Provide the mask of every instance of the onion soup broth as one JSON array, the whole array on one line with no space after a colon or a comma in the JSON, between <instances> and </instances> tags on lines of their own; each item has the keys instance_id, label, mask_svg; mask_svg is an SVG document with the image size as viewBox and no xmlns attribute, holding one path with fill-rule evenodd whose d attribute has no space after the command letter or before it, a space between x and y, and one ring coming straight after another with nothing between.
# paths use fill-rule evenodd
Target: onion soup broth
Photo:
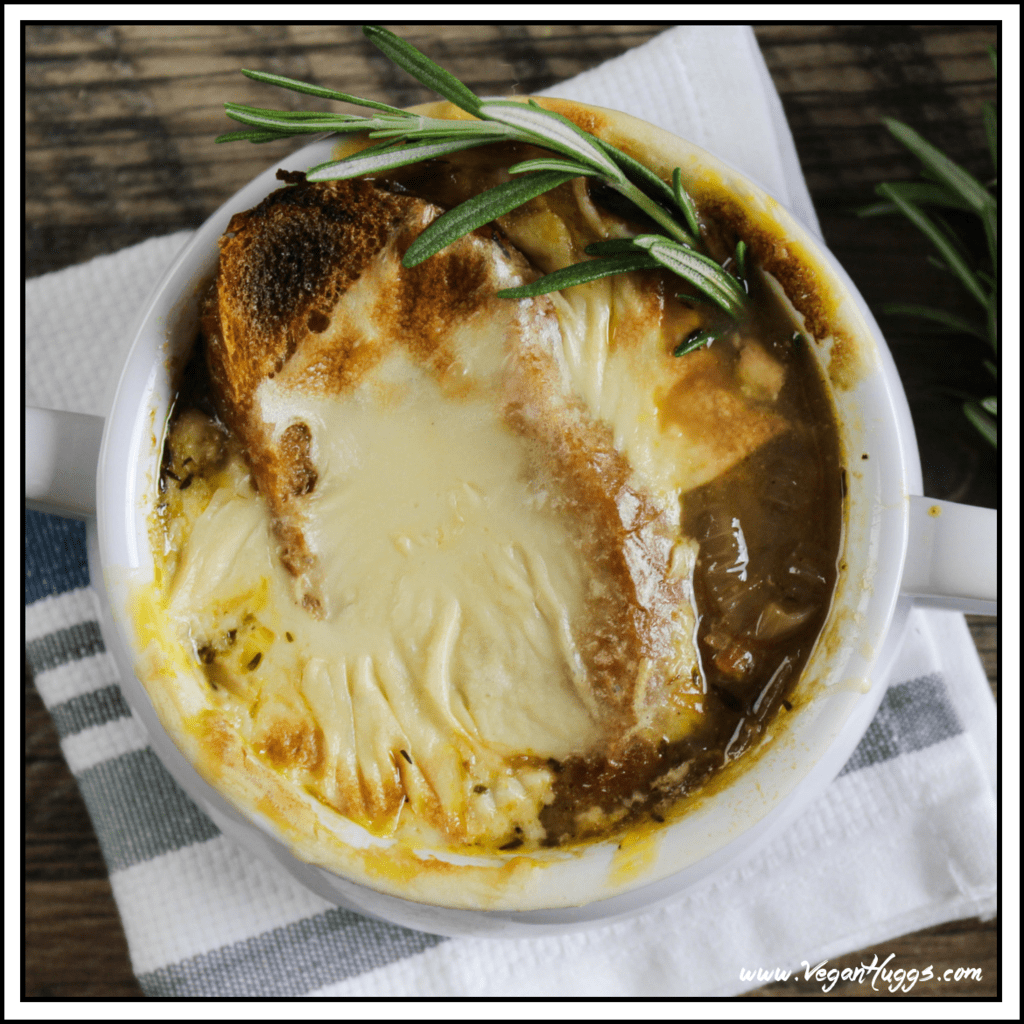
<instances>
[{"instance_id":1,"label":"onion soup broth","mask_svg":"<svg viewBox=\"0 0 1024 1024\"><path fill-rule=\"evenodd\" d=\"M542 354L502 356L494 387L521 389L496 407L497 435L511 431L521 452L522 514L546 516L577 554L560 569L567 594L578 570L593 573L576 597L552 605L538 646L550 645L561 696L510 705L529 741L508 745L483 717L502 713L455 675L449 725L427 734L410 725L408 708L392 707L393 717L362 712L371 735L340 737L321 708L331 687L346 686L356 720L369 702L393 702L398 683L376 663L366 678L314 672L304 637L331 619L316 599L295 599L284 617L271 621L274 588L243 590L200 623L194 616L180 627L214 705L244 738L255 757L324 804L380 835L400 834L465 851L521 851L600 838L644 820L663 821L720 769L755 744L773 717L782 713L826 619L836 581L843 503L839 441L829 398L807 342L756 267L749 268L749 316L706 348L674 359L674 345L700 328L722 328L725 317L667 272L646 271L574 288L543 306L545 321L582 340L567 347L568 370ZM153 535L172 605L197 526L217 502L259 503L252 451L240 438L209 375L210 349L220 343L207 325L186 368L166 443ZM589 241L645 231L646 225L609 195L578 178L477 232L491 259L546 272L575 259ZM523 147L489 147L393 172L374 183L381 192L446 207L507 176L504 167L531 154ZM407 375L352 386L422 389L464 411L476 385L466 369L457 388L451 367L470 357L383 353L372 367L419 362ZM295 501L323 500L330 482L318 406L288 428L301 482ZM492 671L499 634L514 649L523 644L514 622L473 634L464 601L460 620L468 674ZM432 619L418 641L415 609L400 631L396 657L412 675L440 626ZM535 609L550 589L539 569L517 566L508 587L531 587L522 609ZM735 233L704 217L704 241L718 259L735 249ZM588 369L586 353L599 318L604 317L601 381ZM626 506L648 522L642 568L636 568L638 528L627 524ZM271 560L284 558L286 532L277 523L266 530ZM647 403L642 431L632 431L630 387ZM330 308L304 317L313 334L329 334ZM563 402L551 389L568 376L576 392ZM518 653L495 673L514 684ZM522 412L534 387L545 415ZM395 308L405 301L393 282L383 299ZM434 707L414 686L421 716L430 718ZM613 581L630 594L593 597ZM286 564L285 588L305 573ZM411 552L419 542L404 535L394 542ZM443 287L459 288L455 262ZM353 765L348 789L341 783L346 759ZM610 398L607 381L625 382ZM667 634L679 650L664 653Z\"/></svg>"}]
</instances>

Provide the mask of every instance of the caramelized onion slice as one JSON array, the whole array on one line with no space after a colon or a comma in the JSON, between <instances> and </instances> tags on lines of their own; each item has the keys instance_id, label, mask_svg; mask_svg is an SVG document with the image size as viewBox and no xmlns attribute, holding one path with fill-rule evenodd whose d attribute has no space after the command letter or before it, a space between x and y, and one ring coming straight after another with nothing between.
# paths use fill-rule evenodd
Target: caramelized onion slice
<instances>
[{"instance_id":1,"label":"caramelized onion slice","mask_svg":"<svg viewBox=\"0 0 1024 1024\"><path fill-rule=\"evenodd\" d=\"M767 603L761 611L754 629L754 635L757 640L766 642L781 639L792 634L809 621L816 609L813 604L798 605L784 600L772 600Z\"/></svg>"}]
</instances>

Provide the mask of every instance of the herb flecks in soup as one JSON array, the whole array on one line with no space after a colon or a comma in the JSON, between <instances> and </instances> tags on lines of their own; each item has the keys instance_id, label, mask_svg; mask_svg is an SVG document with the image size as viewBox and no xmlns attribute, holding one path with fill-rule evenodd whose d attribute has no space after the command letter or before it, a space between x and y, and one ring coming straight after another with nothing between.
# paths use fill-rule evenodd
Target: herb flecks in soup
<instances>
[{"instance_id":1,"label":"herb flecks in soup","mask_svg":"<svg viewBox=\"0 0 1024 1024\"><path fill-rule=\"evenodd\" d=\"M493 294L579 261L584 247L643 228L605 207L580 178L560 186L408 270L400 264L406 248L445 207L503 177L522 146L476 150L369 181L294 183L230 223L192 368L199 386L183 389L167 441L157 522L166 619L191 654L207 707L255 757L305 794L375 833L466 850L521 850L597 837L644 817L658 820L755 740L789 694L821 629L834 586L841 513L837 441L827 398L811 359L757 271L748 267L749 315L707 348L673 359L681 337L721 326L722 313L695 299L666 271L633 272L534 298L508 301ZM708 243L732 251L737 239L705 223Z\"/></svg>"}]
</instances>

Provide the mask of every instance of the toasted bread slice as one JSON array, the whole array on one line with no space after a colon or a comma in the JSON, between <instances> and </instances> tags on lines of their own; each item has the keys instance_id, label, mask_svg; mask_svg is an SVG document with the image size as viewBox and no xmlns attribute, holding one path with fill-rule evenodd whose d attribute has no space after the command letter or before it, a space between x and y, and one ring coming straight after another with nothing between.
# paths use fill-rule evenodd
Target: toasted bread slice
<instances>
[{"instance_id":1,"label":"toasted bread slice","mask_svg":"<svg viewBox=\"0 0 1024 1024\"><path fill-rule=\"evenodd\" d=\"M443 210L425 200L386 190L364 180L306 183L300 175L278 174L295 183L276 191L254 209L234 215L222 240L218 275L205 304L202 324L214 394L224 421L244 445L254 483L268 504L283 563L297 580L296 597L315 614L321 614L322 588L316 581L316 555L304 530L304 501L316 488L319 470L310 427L285 409L287 393L334 395L353 389L396 345L436 376L467 376L456 348L460 326L494 316L494 330L508 333L510 317L522 316L522 304L495 298L495 290L515 285L532 276L525 258L489 227L462 238L414 269L402 268L401 259L409 245ZM267 382L273 382L273 400L266 399Z\"/></svg>"}]
</instances>

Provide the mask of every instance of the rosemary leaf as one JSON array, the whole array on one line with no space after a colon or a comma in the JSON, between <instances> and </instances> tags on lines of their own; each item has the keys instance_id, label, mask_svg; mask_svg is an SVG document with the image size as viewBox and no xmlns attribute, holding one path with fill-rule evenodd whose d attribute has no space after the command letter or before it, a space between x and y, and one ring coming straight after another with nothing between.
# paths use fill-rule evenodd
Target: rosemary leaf
<instances>
[{"instance_id":1,"label":"rosemary leaf","mask_svg":"<svg viewBox=\"0 0 1024 1024\"><path fill-rule=\"evenodd\" d=\"M585 165L568 160L550 157L532 159L515 164L508 168L509 174L518 174L542 170L554 170L569 173L576 177L590 175L593 171Z\"/></svg>"},{"instance_id":2,"label":"rosemary leaf","mask_svg":"<svg viewBox=\"0 0 1024 1024\"><path fill-rule=\"evenodd\" d=\"M460 137L475 137L477 146L505 139L515 139L516 131L507 126L496 123L476 120L470 121L451 121L418 116L407 121L390 124L370 130L369 135L374 138L393 137L404 137L410 139L430 139Z\"/></svg>"},{"instance_id":3,"label":"rosemary leaf","mask_svg":"<svg viewBox=\"0 0 1024 1024\"><path fill-rule=\"evenodd\" d=\"M996 108L989 100L983 104L983 116L986 135L994 173L998 173L998 120Z\"/></svg>"},{"instance_id":4,"label":"rosemary leaf","mask_svg":"<svg viewBox=\"0 0 1024 1024\"><path fill-rule=\"evenodd\" d=\"M676 202L684 214L691 231L695 238L700 238L700 230L695 206L692 199L682 186L681 181L681 168L676 167L673 172L673 194Z\"/></svg>"},{"instance_id":5,"label":"rosemary leaf","mask_svg":"<svg viewBox=\"0 0 1024 1024\"><path fill-rule=\"evenodd\" d=\"M645 249L660 263L695 286L710 298L734 319L741 316L745 307L746 295L736 279L710 258L660 236L646 235L633 239L635 244Z\"/></svg>"},{"instance_id":6,"label":"rosemary leaf","mask_svg":"<svg viewBox=\"0 0 1024 1024\"><path fill-rule=\"evenodd\" d=\"M619 255L619 254L640 252L644 251L633 244L633 238L613 238L592 243L586 246L584 251L587 255L596 256Z\"/></svg>"},{"instance_id":7,"label":"rosemary leaf","mask_svg":"<svg viewBox=\"0 0 1024 1024\"><path fill-rule=\"evenodd\" d=\"M713 329L696 329L674 348L673 356L680 357L705 346L727 334L733 328L727 327Z\"/></svg>"},{"instance_id":8,"label":"rosemary leaf","mask_svg":"<svg viewBox=\"0 0 1024 1024\"><path fill-rule=\"evenodd\" d=\"M742 239L737 242L735 257L737 268L737 276L740 281L745 283L746 279L746 244Z\"/></svg>"},{"instance_id":9,"label":"rosemary leaf","mask_svg":"<svg viewBox=\"0 0 1024 1024\"><path fill-rule=\"evenodd\" d=\"M887 184L881 184L876 187L877 193L891 200L897 207L935 246L949 267L982 306L987 305L987 297L978 279L940 228L915 204L903 198Z\"/></svg>"},{"instance_id":10,"label":"rosemary leaf","mask_svg":"<svg viewBox=\"0 0 1024 1024\"><path fill-rule=\"evenodd\" d=\"M354 96L267 72L242 69L241 73L253 80L293 90L299 92L323 98L346 102L364 107L388 112L405 118L415 116L406 111L383 103Z\"/></svg>"},{"instance_id":11,"label":"rosemary leaf","mask_svg":"<svg viewBox=\"0 0 1024 1024\"><path fill-rule=\"evenodd\" d=\"M405 268L414 267L456 240L535 197L569 180L577 175L558 171L538 171L495 186L463 202L434 221L410 246L401 262Z\"/></svg>"},{"instance_id":12,"label":"rosemary leaf","mask_svg":"<svg viewBox=\"0 0 1024 1024\"><path fill-rule=\"evenodd\" d=\"M310 117L298 118L279 116L282 112L274 111L257 111L231 104L225 104L225 113L232 119L263 130L278 129L283 137L304 134L351 130L360 131L365 130L366 124L361 119L351 120L345 115L336 115L328 113L316 114Z\"/></svg>"},{"instance_id":13,"label":"rosemary leaf","mask_svg":"<svg viewBox=\"0 0 1024 1024\"><path fill-rule=\"evenodd\" d=\"M261 143L283 139L291 137L290 133L285 134L270 130L265 131L253 130L245 132L245 131L226 133L215 138L216 143L236 141L248 141L252 143Z\"/></svg>"},{"instance_id":14,"label":"rosemary leaf","mask_svg":"<svg viewBox=\"0 0 1024 1024\"><path fill-rule=\"evenodd\" d=\"M998 261L998 216L996 204L994 200L981 211L981 217L986 237L993 274L997 273Z\"/></svg>"},{"instance_id":15,"label":"rosemary leaf","mask_svg":"<svg viewBox=\"0 0 1024 1024\"><path fill-rule=\"evenodd\" d=\"M647 253L634 249L632 253L622 253L607 257L580 262L553 272L529 284L496 292L500 298L525 298L544 294L605 277L638 270L656 269L661 265Z\"/></svg>"},{"instance_id":16,"label":"rosemary leaf","mask_svg":"<svg viewBox=\"0 0 1024 1024\"><path fill-rule=\"evenodd\" d=\"M466 112L479 116L481 101L469 88L414 47L382 26L363 26L363 34L391 60L422 84L435 91Z\"/></svg>"},{"instance_id":17,"label":"rosemary leaf","mask_svg":"<svg viewBox=\"0 0 1024 1024\"><path fill-rule=\"evenodd\" d=\"M225 107L227 111L258 116L273 117L276 121L287 122L332 119L342 123L347 122L366 123L366 118L360 115L330 113L326 111L293 111L256 107L235 103L226 103Z\"/></svg>"},{"instance_id":18,"label":"rosemary leaf","mask_svg":"<svg viewBox=\"0 0 1024 1024\"><path fill-rule=\"evenodd\" d=\"M985 206L993 203L993 198L975 177L952 161L911 127L891 118L884 118L883 122L896 139L908 148L936 178L962 197L969 204L971 209L980 214Z\"/></svg>"},{"instance_id":19,"label":"rosemary leaf","mask_svg":"<svg viewBox=\"0 0 1024 1024\"><path fill-rule=\"evenodd\" d=\"M893 202L879 201L849 210L849 212L860 218L880 216L892 214L900 212Z\"/></svg>"},{"instance_id":20,"label":"rosemary leaf","mask_svg":"<svg viewBox=\"0 0 1024 1024\"><path fill-rule=\"evenodd\" d=\"M472 138L451 140L444 142L427 142L396 146L389 142L360 152L341 160L322 163L310 169L306 175L307 181L319 181L338 180L378 173L385 170L441 156L480 145L478 140Z\"/></svg>"},{"instance_id":21,"label":"rosemary leaf","mask_svg":"<svg viewBox=\"0 0 1024 1024\"><path fill-rule=\"evenodd\" d=\"M588 149L592 147L598 151L594 156L600 161L602 155L612 156L608 149L614 149L595 136L581 128L573 121L564 115L540 105L533 97L527 99L525 107L531 110L536 111L548 122L559 122L570 134L578 137ZM489 102L504 106L523 108L523 104L510 100L493 100ZM620 177L612 168L605 167L605 171L616 179ZM626 154L619 151L621 156L627 159ZM613 165L618 163L612 158Z\"/></svg>"},{"instance_id":22,"label":"rosemary leaf","mask_svg":"<svg viewBox=\"0 0 1024 1024\"><path fill-rule=\"evenodd\" d=\"M535 143L578 160L603 177L610 183L627 181L625 175L591 139L569 120L552 112L513 101L489 101L481 104L480 116L512 126L532 136Z\"/></svg>"},{"instance_id":23,"label":"rosemary leaf","mask_svg":"<svg viewBox=\"0 0 1024 1024\"><path fill-rule=\"evenodd\" d=\"M899 193L904 199L922 205L932 205L969 211L973 208L960 196L944 185L921 182L902 182L898 183L890 183L889 187ZM883 202L862 207L856 211L858 217L867 217L898 212L898 208L891 202Z\"/></svg>"},{"instance_id":24,"label":"rosemary leaf","mask_svg":"<svg viewBox=\"0 0 1024 1024\"><path fill-rule=\"evenodd\" d=\"M902 303L885 303L881 308L884 313L892 315L904 315L917 317L937 323L953 331L966 333L987 341L987 334L985 330L966 318L942 309L922 305Z\"/></svg>"},{"instance_id":25,"label":"rosemary leaf","mask_svg":"<svg viewBox=\"0 0 1024 1024\"><path fill-rule=\"evenodd\" d=\"M966 416L979 432L993 447L997 447L998 437L996 421L975 400L963 404L963 410Z\"/></svg>"}]
</instances>

